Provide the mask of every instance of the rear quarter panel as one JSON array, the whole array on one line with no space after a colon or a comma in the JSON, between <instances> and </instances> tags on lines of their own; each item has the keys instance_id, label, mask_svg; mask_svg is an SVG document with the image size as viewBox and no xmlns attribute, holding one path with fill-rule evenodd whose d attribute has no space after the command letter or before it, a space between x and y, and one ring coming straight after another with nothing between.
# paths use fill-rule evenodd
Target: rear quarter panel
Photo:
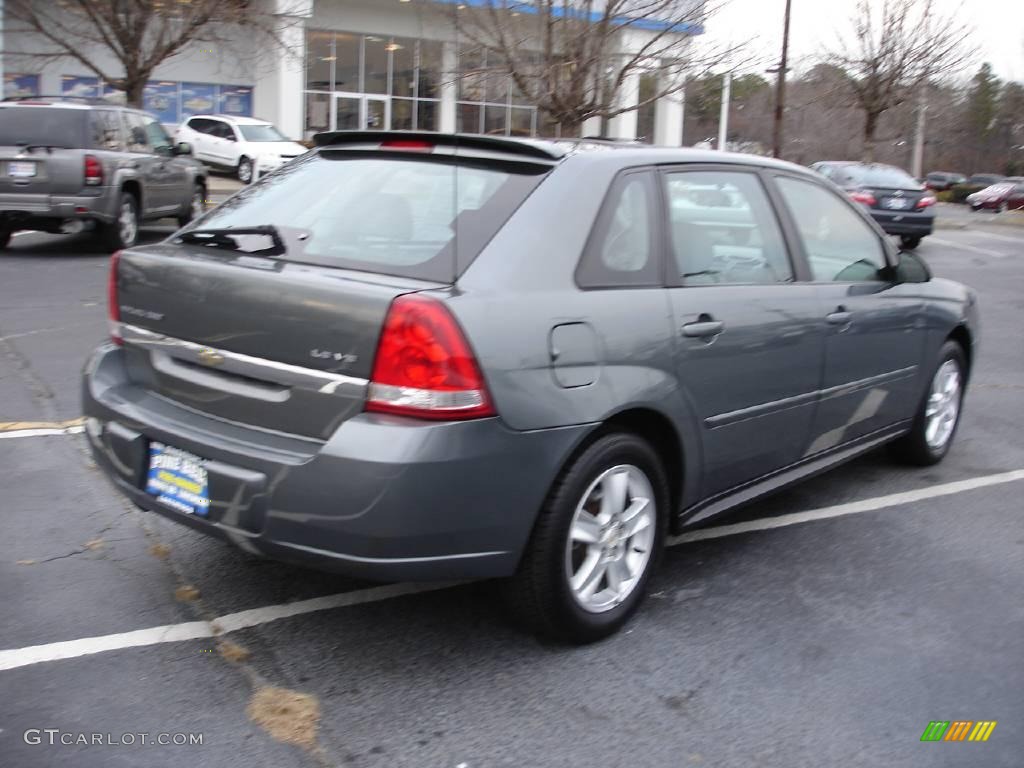
<instances>
[{"instance_id":1,"label":"rear quarter panel","mask_svg":"<svg viewBox=\"0 0 1024 768\"><path fill-rule=\"evenodd\" d=\"M613 163L578 162L570 157L536 189L466 272L447 301L470 337L501 418L514 430L536 430L580 424L598 425L616 414L634 408L652 410L668 418L679 435L687 462L697 460L699 448L687 435L698 435L696 420L680 393L676 378L672 310L665 288L581 290L575 283L575 270L604 197L619 168ZM592 383L567 388L556 379L551 352L551 329L565 323L583 323L593 330L597 358Z\"/></svg>"}]
</instances>

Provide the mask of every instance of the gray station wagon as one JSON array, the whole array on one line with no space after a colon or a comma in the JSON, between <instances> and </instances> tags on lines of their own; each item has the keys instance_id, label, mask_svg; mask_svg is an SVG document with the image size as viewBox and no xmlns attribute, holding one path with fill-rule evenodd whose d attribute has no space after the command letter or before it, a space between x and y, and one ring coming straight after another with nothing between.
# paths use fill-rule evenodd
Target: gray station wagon
<instances>
[{"instance_id":1,"label":"gray station wagon","mask_svg":"<svg viewBox=\"0 0 1024 768\"><path fill-rule=\"evenodd\" d=\"M666 536L889 442L900 457L920 465L940 461L951 445L977 346L976 297L967 287L932 276L920 257L895 251L870 217L823 177L785 162L722 153L415 133L357 132L319 135L318 148L240 193L162 243L125 250L112 259L110 278L111 341L96 350L85 369L84 398L88 437L97 462L134 503L256 554L381 580L503 577L510 606L537 631L579 642L598 639L618 629L639 605Z\"/></svg>"},{"instance_id":2,"label":"gray station wagon","mask_svg":"<svg viewBox=\"0 0 1024 768\"><path fill-rule=\"evenodd\" d=\"M143 111L119 106L102 100L61 97L31 97L0 102L0 248L5 248L15 230L24 229L70 234L92 229L105 247L115 251L135 244L141 222L173 216L183 226L203 212L206 189L206 167L188 156L192 149L185 143L174 145L159 122Z\"/></svg>"}]
</instances>

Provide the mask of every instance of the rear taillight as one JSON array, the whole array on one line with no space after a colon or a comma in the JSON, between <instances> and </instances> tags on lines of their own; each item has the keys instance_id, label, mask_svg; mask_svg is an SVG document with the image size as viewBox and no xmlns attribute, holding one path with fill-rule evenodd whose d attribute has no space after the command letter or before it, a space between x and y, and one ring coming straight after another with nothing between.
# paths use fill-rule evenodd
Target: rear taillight
<instances>
[{"instance_id":1,"label":"rear taillight","mask_svg":"<svg viewBox=\"0 0 1024 768\"><path fill-rule=\"evenodd\" d=\"M924 196L917 203L916 207L920 209L926 208L933 205L937 202L936 198L932 196Z\"/></svg>"},{"instance_id":2,"label":"rear taillight","mask_svg":"<svg viewBox=\"0 0 1024 768\"><path fill-rule=\"evenodd\" d=\"M869 206L875 205L877 201L875 197L872 193L864 191L856 191L849 194L850 198L854 201Z\"/></svg>"},{"instance_id":3,"label":"rear taillight","mask_svg":"<svg viewBox=\"0 0 1024 768\"><path fill-rule=\"evenodd\" d=\"M123 345L123 339L121 333L121 328L118 291L118 269L121 252L117 251L111 256L108 277L108 323L110 336L113 343L119 346Z\"/></svg>"},{"instance_id":4,"label":"rear taillight","mask_svg":"<svg viewBox=\"0 0 1024 768\"><path fill-rule=\"evenodd\" d=\"M390 306L378 345L365 410L430 419L468 419L495 415L479 366L464 334L447 308L440 301L413 294L397 297Z\"/></svg>"},{"instance_id":5,"label":"rear taillight","mask_svg":"<svg viewBox=\"0 0 1024 768\"><path fill-rule=\"evenodd\" d=\"M84 155L84 180L86 185L94 186L103 184L103 168L99 159L92 155Z\"/></svg>"}]
</instances>

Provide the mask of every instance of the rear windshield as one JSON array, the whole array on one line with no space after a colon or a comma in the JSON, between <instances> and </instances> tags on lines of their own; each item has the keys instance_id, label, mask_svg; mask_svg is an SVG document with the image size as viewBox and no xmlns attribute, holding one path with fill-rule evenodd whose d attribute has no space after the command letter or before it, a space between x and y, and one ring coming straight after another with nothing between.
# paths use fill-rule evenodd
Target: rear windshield
<instances>
[{"instance_id":1,"label":"rear windshield","mask_svg":"<svg viewBox=\"0 0 1024 768\"><path fill-rule=\"evenodd\" d=\"M32 145L71 148L80 148L85 146L86 130L86 119L89 113L85 110L48 107L26 106L0 106L0 146Z\"/></svg>"},{"instance_id":2,"label":"rear windshield","mask_svg":"<svg viewBox=\"0 0 1024 768\"><path fill-rule=\"evenodd\" d=\"M919 182L904 171L894 167L878 166L865 167L861 166L850 166L844 170L844 175L848 176L854 183L869 187L876 187L906 189L916 189L920 188Z\"/></svg>"},{"instance_id":3,"label":"rear windshield","mask_svg":"<svg viewBox=\"0 0 1024 768\"><path fill-rule=\"evenodd\" d=\"M274 226L280 232L288 250L281 258L298 261L451 283L469 264L541 180L547 168L471 164L442 157L418 156L391 156L350 151L324 151L301 158L255 184L202 218L196 229Z\"/></svg>"}]
</instances>

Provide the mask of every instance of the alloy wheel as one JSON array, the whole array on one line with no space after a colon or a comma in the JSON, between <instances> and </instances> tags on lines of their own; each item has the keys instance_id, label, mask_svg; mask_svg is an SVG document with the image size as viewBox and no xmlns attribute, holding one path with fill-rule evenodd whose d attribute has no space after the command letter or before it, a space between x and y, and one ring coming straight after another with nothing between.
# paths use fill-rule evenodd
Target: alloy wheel
<instances>
[{"instance_id":1,"label":"alloy wheel","mask_svg":"<svg viewBox=\"0 0 1024 768\"><path fill-rule=\"evenodd\" d=\"M134 244L138 230L138 222L134 203L132 198L127 196L122 199L118 220L119 235L122 243L127 246Z\"/></svg>"},{"instance_id":2,"label":"alloy wheel","mask_svg":"<svg viewBox=\"0 0 1024 768\"><path fill-rule=\"evenodd\" d=\"M592 613L601 613L612 609L626 600L640 582L651 559L656 527L656 500L651 483L643 471L633 465L623 464L607 469L591 483L578 503L570 525L565 555L565 569L571 593L581 608Z\"/></svg>"},{"instance_id":3,"label":"alloy wheel","mask_svg":"<svg viewBox=\"0 0 1024 768\"><path fill-rule=\"evenodd\" d=\"M961 399L961 373L958 363L950 358L941 365L933 378L925 412L925 439L929 447L934 450L940 450L948 443L954 431L959 414Z\"/></svg>"}]
</instances>

